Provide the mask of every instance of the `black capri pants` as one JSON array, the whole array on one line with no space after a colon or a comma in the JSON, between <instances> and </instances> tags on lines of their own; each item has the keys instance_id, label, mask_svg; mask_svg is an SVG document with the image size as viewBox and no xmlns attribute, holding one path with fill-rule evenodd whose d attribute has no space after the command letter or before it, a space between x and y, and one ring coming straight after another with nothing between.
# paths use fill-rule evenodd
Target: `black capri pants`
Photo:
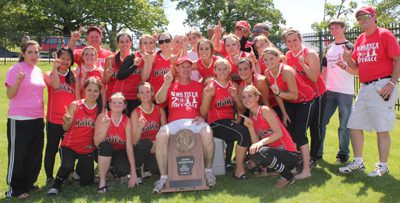
<instances>
[{"instance_id":1,"label":"black capri pants","mask_svg":"<svg viewBox=\"0 0 400 203\"><path fill-rule=\"evenodd\" d=\"M79 154L67 147L60 147L59 151L61 158L61 165L59 169L54 183L52 187L58 189L60 192L62 184L68 177L70 173L74 170L75 160L78 159L77 168L79 168L80 182L80 186L85 186L90 185L94 183L94 159L93 152L86 154Z\"/></svg>"},{"instance_id":2,"label":"black capri pants","mask_svg":"<svg viewBox=\"0 0 400 203\"><path fill-rule=\"evenodd\" d=\"M235 141L237 141L239 146L246 147L250 147L251 143L250 135L248 129L244 125L235 123L230 119L221 119L223 120L218 120L210 124L211 129L212 128L213 132L213 136L222 139L226 142L229 143Z\"/></svg>"},{"instance_id":3,"label":"black capri pants","mask_svg":"<svg viewBox=\"0 0 400 203\"><path fill-rule=\"evenodd\" d=\"M312 101L310 101L302 103L292 103L285 101L285 108L288 115L291 121L288 125L287 128L294 142L296 143L297 147L300 147L304 145L308 144L307 134L308 123L311 116L311 109Z\"/></svg>"},{"instance_id":4,"label":"black capri pants","mask_svg":"<svg viewBox=\"0 0 400 203\"><path fill-rule=\"evenodd\" d=\"M255 154L251 156L251 157L257 165L261 165L262 167L266 167L273 170L277 172L284 178L287 180L291 180L294 176L294 174L290 171L292 170L299 165L300 161L299 157L296 153L287 151L287 150L282 149L278 149L265 146L264 146Z\"/></svg>"},{"instance_id":5,"label":"black capri pants","mask_svg":"<svg viewBox=\"0 0 400 203\"><path fill-rule=\"evenodd\" d=\"M111 174L116 178L123 177L129 174L130 172L130 164L128 159L126 150L119 150L115 151L112 146L112 144L106 141L103 141L98 147L98 155L101 156L108 157L112 157L111 161L110 170Z\"/></svg>"},{"instance_id":6,"label":"black capri pants","mask_svg":"<svg viewBox=\"0 0 400 203\"><path fill-rule=\"evenodd\" d=\"M138 176L140 176L141 172L141 168L143 164L144 166L144 171L149 171L153 174L159 174L158 165L156 159L155 154L151 153L151 148L153 147L154 143L149 139L141 139L134 147L135 163L137 168L136 171Z\"/></svg>"}]
</instances>

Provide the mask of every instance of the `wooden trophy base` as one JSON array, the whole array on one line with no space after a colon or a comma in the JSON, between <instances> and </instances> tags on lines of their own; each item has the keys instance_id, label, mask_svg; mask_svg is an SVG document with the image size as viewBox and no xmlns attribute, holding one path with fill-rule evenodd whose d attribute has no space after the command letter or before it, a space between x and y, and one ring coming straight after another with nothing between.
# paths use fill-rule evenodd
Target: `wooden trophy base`
<instances>
[{"instance_id":1,"label":"wooden trophy base","mask_svg":"<svg viewBox=\"0 0 400 203\"><path fill-rule=\"evenodd\" d=\"M210 189L206 184L204 168L203 147L201 138L199 134L195 134L191 131L187 129L179 130L175 135L170 135L168 146L168 179L165 186L165 189L161 190L161 192L174 192L183 191L204 190L208 190Z\"/></svg>"}]
</instances>

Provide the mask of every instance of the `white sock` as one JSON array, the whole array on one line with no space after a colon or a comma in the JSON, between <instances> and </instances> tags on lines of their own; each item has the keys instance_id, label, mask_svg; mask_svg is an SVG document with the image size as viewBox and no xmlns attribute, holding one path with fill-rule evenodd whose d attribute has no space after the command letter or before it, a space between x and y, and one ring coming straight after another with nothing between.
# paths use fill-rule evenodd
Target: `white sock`
<instances>
[{"instance_id":1,"label":"white sock","mask_svg":"<svg viewBox=\"0 0 400 203\"><path fill-rule=\"evenodd\" d=\"M387 167L387 162L378 162L378 165L385 167Z\"/></svg>"},{"instance_id":2,"label":"white sock","mask_svg":"<svg viewBox=\"0 0 400 203\"><path fill-rule=\"evenodd\" d=\"M168 179L168 175L161 175L160 178L161 179L167 180Z\"/></svg>"},{"instance_id":3,"label":"white sock","mask_svg":"<svg viewBox=\"0 0 400 203\"><path fill-rule=\"evenodd\" d=\"M212 173L213 172L211 168L205 168L205 173L211 172Z\"/></svg>"},{"instance_id":4,"label":"white sock","mask_svg":"<svg viewBox=\"0 0 400 203\"><path fill-rule=\"evenodd\" d=\"M362 157L354 157L354 160L355 162L360 164L364 162L363 161Z\"/></svg>"}]
</instances>

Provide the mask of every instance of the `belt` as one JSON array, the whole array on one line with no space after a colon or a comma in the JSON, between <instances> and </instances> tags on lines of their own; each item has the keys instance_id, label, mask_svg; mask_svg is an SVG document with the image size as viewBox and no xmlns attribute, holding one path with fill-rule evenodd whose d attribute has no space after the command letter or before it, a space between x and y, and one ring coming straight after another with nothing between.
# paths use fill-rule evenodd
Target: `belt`
<instances>
[{"instance_id":1,"label":"belt","mask_svg":"<svg viewBox=\"0 0 400 203\"><path fill-rule=\"evenodd\" d=\"M374 82L379 81L383 79L391 78L391 75L387 76L373 80L366 82L362 83L365 85L368 85Z\"/></svg>"}]
</instances>

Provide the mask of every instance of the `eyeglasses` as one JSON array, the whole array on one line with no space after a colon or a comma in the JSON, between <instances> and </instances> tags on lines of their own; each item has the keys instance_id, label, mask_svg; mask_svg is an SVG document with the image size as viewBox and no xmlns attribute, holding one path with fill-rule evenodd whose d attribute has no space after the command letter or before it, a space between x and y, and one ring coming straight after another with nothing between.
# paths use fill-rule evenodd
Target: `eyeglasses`
<instances>
[{"instance_id":1,"label":"eyeglasses","mask_svg":"<svg viewBox=\"0 0 400 203\"><path fill-rule=\"evenodd\" d=\"M368 14L364 15L361 15L357 17L357 21L365 20L370 18L374 15Z\"/></svg>"},{"instance_id":2,"label":"eyeglasses","mask_svg":"<svg viewBox=\"0 0 400 203\"><path fill-rule=\"evenodd\" d=\"M158 44L161 45L165 43L170 43L171 41L171 39L166 39L164 40L160 40L159 39Z\"/></svg>"}]
</instances>

